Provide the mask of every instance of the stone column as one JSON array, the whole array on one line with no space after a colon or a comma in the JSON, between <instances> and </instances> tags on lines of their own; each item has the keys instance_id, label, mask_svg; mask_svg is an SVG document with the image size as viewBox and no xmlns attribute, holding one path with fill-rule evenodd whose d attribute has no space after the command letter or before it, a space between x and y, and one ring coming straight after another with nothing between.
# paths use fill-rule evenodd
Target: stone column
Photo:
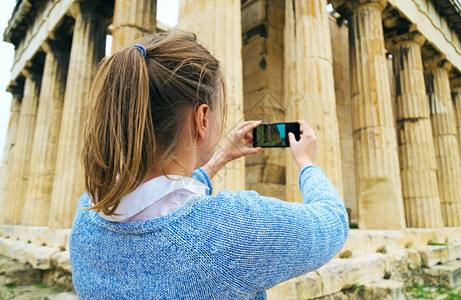
<instances>
[{"instance_id":1,"label":"stone column","mask_svg":"<svg viewBox=\"0 0 461 300\"><path fill-rule=\"evenodd\" d=\"M18 129L20 112L20 102L22 95L18 93L13 94L10 110L10 116L4 150L3 155L2 164L0 172L0 178L1 182L0 191L0 223L4 223L6 215L6 209L8 204L9 198L7 198L9 190L10 180L10 176L12 172L12 167L13 163L15 146Z\"/></svg>"},{"instance_id":2,"label":"stone column","mask_svg":"<svg viewBox=\"0 0 461 300\"><path fill-rule=\"evenodd\" d=\"M326 0L313 0L299 1L286 1L285 41L284 45L285 57L285 100L287 104L287 113L286 120L291 122L300 119L306 120L314 130L318 139L318 155L315 163L324 170L327 176L343 196L340 144L336 109L332 54L329 23ZM286 176L287 186L287 200L302 202L298 181L299 171L289 150L286 158L287 172Z\"/></svg>"},{"instance_id":3,"label":"stone column","mask_svg":"<svg viewBox=\"0 0 461 300\"><path fill-rule=\"evenodd\" d=\"M6 223L11 224L19 224L22 218L24 203L25 190L27 186L28 174L31 151L33 137L34 133L38 102L39 96L40 78L37 73L27 72L24 87L24 92L20 112L19 121L11 172L9 183L9 188L6 206Z\"/></svg>"},{"instance_id":4,"label":"stone column","mask_svg":"<svg viewBox=\"0 0 461 300\"><path fill-rule=\"evenodd\" d=\"M29 225L44 226L48 225L48 219L50 211L50 204L55 171L60 124L61 124L63 102L66 82L69 54L67 49L63 49L52 43L54 42L49 42L43 46L47 53L43 72L41 90L31 156L28 185L26 191L24 211L22 222L23 225Z\"/></svg>"},{"instance_id":5,"label":"stone column","mask_svg":"<svg viewBox=\"0 0 461 300\"><path fill-rule=\"evenodd\" d=\"M456 117L457 131L457 135L459 147L460 154L461 156L461 79L456 79L455 82L454 86L452 89L452 96L454 107Z\"/></svg>"},{"instance_id":6,"label":"stone column","mask_svg":"<svg viewBox=\"0 0 461 300\"><path fill-rule=\"evenodd\" d=\"M177 28L194 32L202 43L221 63L227 86L227 115L226 126L223 130L223 139L227 137L227 134L243 121L243 99L242 76L242 62L241 49L242 45L241 30L241 23L240 0L180 0L179 18ZM213 179L214 191L218 192L222 189L226 189L234 191L245 189L245 172L244 157L229 163L220 171L216 175Z\"/></svg>"},{"instance_id":7,"label":"stone column","mask_svg":"<svg viewBox=\"0 0 461 300\"><path fill-rule=\"evenodd\" d=\"M73 6L72 13L75 17L75 22L64 101L61 127L59 137L58 150L53 188L49 221L49 226L53 228L66 228L71 227L79 198L85 190L83 166L81 160L81 155L83 144L83 135L87 114L89 93L97 64L104 54L105 36L106 30L104 18L91 9L87 2L79 2Z\"/></svg>"},{"instance_id":8,"label":"stone column","mask_svg":"<svg viewBox=\"0 0 461 300\"><path fill-rule=\"evenodd\" d=\"M149 33L155 32L156 28L156 0L116 0L112 27L112 52L118 50L129 42Z\"/></svg>"},{"instance_id":9,"label":"stone column","mask_svg":"<svg viewBox=\"0 0 461 300\"><path fill-rule=\"evenodd\" d=\"M337 8L340 14L347 16L350 33L351 91L353 111L353 126L356 172L357 196L360 229L401 229L405 227L404 212L394 119L392 108L389 79L385 52L381 11L388 2L384 0L359 0L343 1L332 1L343 6Z\"/></svg>"},{"instance_id":10,"label":"stone column","mask_svg":"<svg viewBox=\"0 0 461 300\"><path fill-rule=\"evenodd\" d=\"M448 71L450 67L447 63L443 64L437 63L430 65L426 65L427 72L426 77L426 84L429 101L437 165L437 175L443 221L445 226L461 226L461 166L454 110L451 97L450 85Z\"/></svg>"},{"instance_id":11,"label":"stone column","mask_svg":"<svg viewBox=\"0 0 461 300\"><path fill-rule=\"evenodd\" d=\"M244 117L248 120L261 120L265 123L274 122L283 122L285 118L285 109L283 90L284 59L283 55L284 39L284 1L277 2L264 0L248 0L242 6L242 41L243 79L243 91ZM254 190L263 195L285 200L286 185L285 148L273 148L245 157L245 189Z\"/></svg>"},{"instance_id":12,"label":"stone column","mask_svg":"<svg viewBox=\"0 0 461 300\"><path fill-rule=\"evenodd\" d=\"M399 157L406 222L407 227L436 228L443 227L436 173L437 169L429 109L424 82L424 73L421 52L421 46L424 42L424 38L416 32L393 38L388 44L393 56L397 104L397 118Z\"/></svg>"}]
</instances>

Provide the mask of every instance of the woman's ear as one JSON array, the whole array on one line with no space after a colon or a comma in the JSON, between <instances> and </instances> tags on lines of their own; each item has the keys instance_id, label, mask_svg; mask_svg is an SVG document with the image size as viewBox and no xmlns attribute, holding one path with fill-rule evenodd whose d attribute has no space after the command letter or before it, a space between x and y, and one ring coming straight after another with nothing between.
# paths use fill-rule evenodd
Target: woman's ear
<instances>
[{"instance_id":1,"label":"woman's ear","mask_svg":"<svg viewBox=\"0 0 461 300\"><path fill-rule=\"evenodd\" d=\"M199 137L204 138L209 125L208 119L210 107L206 104L201 104L196 110L195 114L196 126L197 132Z\"/></svg>"}]
</instances>

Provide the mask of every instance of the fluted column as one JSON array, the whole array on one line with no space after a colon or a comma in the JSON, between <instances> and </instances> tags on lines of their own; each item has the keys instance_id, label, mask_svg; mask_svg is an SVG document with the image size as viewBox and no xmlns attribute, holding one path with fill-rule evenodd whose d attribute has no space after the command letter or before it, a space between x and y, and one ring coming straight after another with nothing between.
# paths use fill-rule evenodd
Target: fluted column
<instances>
[{"instance_id":1,"label":"fluted column","mask_svg":"<svg viewBox=\"0 0 461 300\"><path fill-rule=\"evenodd\" d=\"M228 133L238 124L243 120L243 90L242 86L241 25L240 0L180 0L179 18L177 28L194 32L206 48L222 63L223 71L226 80L227 88L226 92L227 96L227 117L226 126L223 130L223 138L226 138ZM245 188L244 180L245 176L245 172L244 157L229 163L216 174L215 178L213 178L214 189L217 193L222 189L237 191Z\"/></svg>"},{"instance_id":2,"label":"fluted column","mask_svg":"<svg viewBox=\"0 0 461 300\"><path fill-rule=\"evenodd\" d=\"M105 37L106 29L104 23L104 19L91 9L87 2L79 2L74 8L75 22L64 102L61 127L59 137L58 150L51 204L52 209L49 218L49 226L55 228L66 228L71 227L78 200L84 191L84 173L81 158L83 143L83 135L87 114L89 93L93 77L97 64L104 54Z\"/></svg>"},{"instance_id":3,"label":"fluted column","mask_svg":"<svg viewBox=\"0 0 461 300\"><path fill-rule=\"evenodd\" d=\"M460 154L461 156L461 80L457 80L457 81L456 85L452 89L452 95L454 107L455 114L456 116L457 132L457 136Z\"/></svg>"},{"instance_id":4,"label":"fluted column","mask_svg":"<svg viewBox=\"0 0 461 300\"><path fill-rule=\"evenodd\" d=\"M348 19L350 46L351 92L353 111L353 135L354 141L359 229L401 229L405 227L405 222L396 138L390 91L389 77L386 61L381 12L387 2L386 0L360 0L342 1L332 1L338 11Z\"/></svg>"},{"instance_id":5,"label":"fluted column","mask_svg":"<svg viewBox=\"0 0 461 300\"><path fill-rule=\"evenodd\" d=\"M12 168L9 183L9 189L7 198L6 209L7 214L5 219L7 224L19 224L22 218L24 203L25 190L27 186L28 174L29 165L36 118L39 95L40 79L39 75L35 73L27 73L24 86L24 92L20 112L18 128L12 164Z\"/></svg>"},{"instance_id":6,"label":"fluted column","mask_svg":"<svg viewBox=\"0 0 461 300\"><path fill-rule=\"evenodd\" d=\"M439 228L443 226L437 182L437 169L430 117L429 108L427 101L421 52L421 46L424 40L420 34L412 33L395 38L389 45L392 51L395 80L397 104L397 120L400 169L402 181L402 187L406 221L407 227Z\"/></svg>"},{"instance_id":7,"label":"fluted column","mask_svg":"<svg viewBox=\"0 0 461 300\"><path fill-rule=\"evenodd\" d=\"M1 182L0 191L0 224L5 222L7 204L8 202L8 195L10 183L10 178L12 171L12 167L13 163L16 140L18 130L20 111L20 107L21 94L15 93L17 94L13 94L10 110L10 116L4 150L3 155L2 164L0 172L0 178Z\"/></svg>"},{"instance_id":8,"label":"fluted column","mask_svg":"<svg viewBox=\"0 0 461 300\"><path fill-rule=\"evenodd\" d=\"M116 51L129 42L149 33L155 32L156 28L156 12L157 0L116 0L115 3L112 34L113 39L112 42L112 51Z\"/></svg>"},{"instance_id":9,"label":"fluted column","mask_svg":"<svg viewBox=\"0 0 461 300\"><path fill-rule=\"evenodd\" d=\"M50 204L55 171L59 133L61 123L63 103L68 65L69 53L65 49L59 48L50 42L45 45L47 51L43 73L41 89L31 156L29 172L29 178L26 192L25 201L24 212L22 220L22 224L27 225L35 225L44 226L48 225L48 221L50 210Z\"/></svg>"},{"instance_id":10,"label":"fluted column","mask_svg":"<svg viewBox=\"0 0 461 300\"><path fill-rule=\"evenodd\" d=\"M454 111L451 96L449 77L447 68L449 68L448 64L443 65L438 64L427 67L426 84L429 101L437 165L437 174L441 206L443 221L445 226L461 226L461 165Z\"/></svg>"},{"instance_id":11,"label":"fluted column","mask_svg":"<svg viewBox=\"0 0 461 300\"><path fill-rule=\"evenodd\" d=\"M328 13L326 8L327 0L300 0L294 1L288 0L286 4L285 43L285 97L287 105L287 121L306 120L314 130L319 141L319 149L316 164L324 170L327 176L333 183L341 195L343 194L340 144L336 109L332 54ZM287 201L302 201L298 182L299 171L292 157L291 152L287 151L286 163L287 167L286 179L287 183Z\"/></svg>"}]
</instances>

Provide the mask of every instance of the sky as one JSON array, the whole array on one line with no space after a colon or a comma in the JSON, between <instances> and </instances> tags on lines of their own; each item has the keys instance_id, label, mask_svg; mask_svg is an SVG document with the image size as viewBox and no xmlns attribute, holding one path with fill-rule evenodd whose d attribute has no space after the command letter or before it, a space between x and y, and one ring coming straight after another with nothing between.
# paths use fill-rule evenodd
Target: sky
<instances>
[{"instance_id":1,"label":"sky","mask_svg":"<svg viewBox=\"0 0 461 300\"><path fill-rule=\"evenodd\" d=\"M13 64L14 46L3 41L3 33L7 25L13 11L16 1L14 0L6 0L0 2L0 33L2 38L0 44L0 52L1 64L3 67L0 71L0 165L2 160L10 113L10 108L12 95L8 92L6 92L6 88L11 80L11 76L10 72ZM157 19L161 22L172 27L173 27L177 24L179 5L179 0L157 0ZM107 41L108 49L110 49L111 38L108 38Z\"/></svg>"}]
</instances>

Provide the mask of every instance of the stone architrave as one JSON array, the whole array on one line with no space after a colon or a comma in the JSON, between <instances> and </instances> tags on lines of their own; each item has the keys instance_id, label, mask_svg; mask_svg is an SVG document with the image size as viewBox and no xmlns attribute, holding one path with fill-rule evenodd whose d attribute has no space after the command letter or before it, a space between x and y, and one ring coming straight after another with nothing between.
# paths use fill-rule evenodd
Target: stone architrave
<instances>
[{"instance_id":1,"label":"stone architrave","mask_svg":"<svg viewBox=\"0 0 461 300\"><path fill-rule=\"evenodd\" d=\"M430 117L429 107L427 100L421 51L421 46L424 42L424 38L419 33L411 33L393 38L389 43L389 47L392 51L395 80L397 104L397 118L399 157L406 222L406 227L433 228L443 227L437 181L437 168Z\"/></svg>"},{"instance_id":2,"label":"stone architrave","mask_svg":"<svg viewBox=\"0 0 461 300\"><path fill-rule=\"evenodd\" d=\"M348 18L350 47L351 91L353 114L353 131L356 172L358 215L360 229L405 229L405 220L395 127L384 41L382 19L382 11L386 4L387 0L355 0L347 1L339 0L332 2L337 11Z\"/></svg>"},{"instance_id":3,"label":"stone architrave","mask_svg":"<svg viewBox=\"0 0 461 300\"><path fill-rule=\"evenodd\" d=\"M115 2L114 15L112 27L112 52L116 51L131 41L139 38L146 34L155 32L156 28L156 14L157 0L116 0Z\"/></svg>"},{"instance_id":4,"label":"stone architrave","mask_svg":"<svg viewBox=\"0 0 461 300\"><path fill-rule=\"evenodd\" d=\"M301 119L307 121L315 133L318 139L318 153L315 164L322 168L335 186L341 197L343 193L340 142L336 109L332 53L328 12L326 8L327 0L312 0L304 1L298 0L296 1L286 1L285 11L286 15L284 48L285 54L285 100L287 104L287 121L292 122ZM286 163L287 201L293 201L302 202L298 181L299 171L290 151L287 151Z\"/></svg>"},{"instance_id":5,"label":"stone architrave","mask_svg":"<svg viewBox=\"0 0 461 300\"><path fill-rule=\"evenodd\" d=\"M65 92L69 55L68 50L60 48L52 42L48 42L43 46L46 51L46 56L42 79L37 117L33 142L25 200L24 213L22 219L22 225L47 226L50 212L50 201L51 201L58 147L59 130L61 125L63 101Z\"/></svg>"},{"instance_id":6,"label":"stone architrave","mask_svg":"<svg viewBox=\"0 0 461 300\"><path fill-rule=\"evenodd\" d=\"M16 140L18 129L21 103L20 102L21 98L21 94L18 93L13 95L10 108L10 116L4 150L3 154L2 165L0 171L0 178L1 182L0 189L0 224L5 222L7 204L9 200L7 198L9 190L10 177L12 173L12 167L13 163Z\"/></svg>"},{"instance_id":7,"label":"stone architrave","mask_svg":"<svg viewBox=\"0 0 461 300\"><path fill-rule=\"evenodd\" d=\"M429 102L437 164L437 174L442 216L443 220L445 226L461 226L461 165L459 148L457 138L457 133L455 115L451 95L449 76L448 71L451 67L448 63L438 62L439 63L426 64L426 85Z\"/></svg>"},{"instance_id":8,"label":"stone architrave","mask_svg":"<svg viewBox=\"0 0 461 300\"><path fill-rule=\"evenodd\" d=\"M240 122L244 121L243 116L242 62L241 47L242 49L240 0L180 0L179 16L177 28L193 32L197 35L199 41L220 61L226 82L227 88L226 92L227 98L227 116L226 125L223 131L223 139L227 138L228 133L234 129ZM245 189L245 170L244 157L227 163L213 178L214 191L218 192L223 189L236 191Z\"/></svg>"},{"instance_id":9,"label":"stone architrave","mask_svg":"<svg viewBox=\"0 0 461 300\"><path fill-rule=\"evenodd\" d=\"M40 76L32 71L27 71L24 85L24 89L20 112L19 121L11 172L9 183L9 188L6 203L6 210L5 223L18 225L21 222L22 218L24 204L25 190L27 186L28 174L32 145L36 120L37 109L39 97L40 81Z\"/></svg>"},{"instance_id":10,"label":"stone architrave","mask_svg":"<svg viewBox=\"0 0 461 300\"><path fill-rule=\"evenodd\" d=\"M104 18L94 10L90 2L77 2L72 8L72 13L75 17L75 25L72 42L68 73L63 107L61 127L59 137L58 150L53 188L49 221L49 228L67 228L71 227L79 198L85 190L83 165L81 159L83 143L83 134L87 116L88 104L88 99L93 77L98 63L104 55L106 27Z\"/></svg>"}]
</instances>

